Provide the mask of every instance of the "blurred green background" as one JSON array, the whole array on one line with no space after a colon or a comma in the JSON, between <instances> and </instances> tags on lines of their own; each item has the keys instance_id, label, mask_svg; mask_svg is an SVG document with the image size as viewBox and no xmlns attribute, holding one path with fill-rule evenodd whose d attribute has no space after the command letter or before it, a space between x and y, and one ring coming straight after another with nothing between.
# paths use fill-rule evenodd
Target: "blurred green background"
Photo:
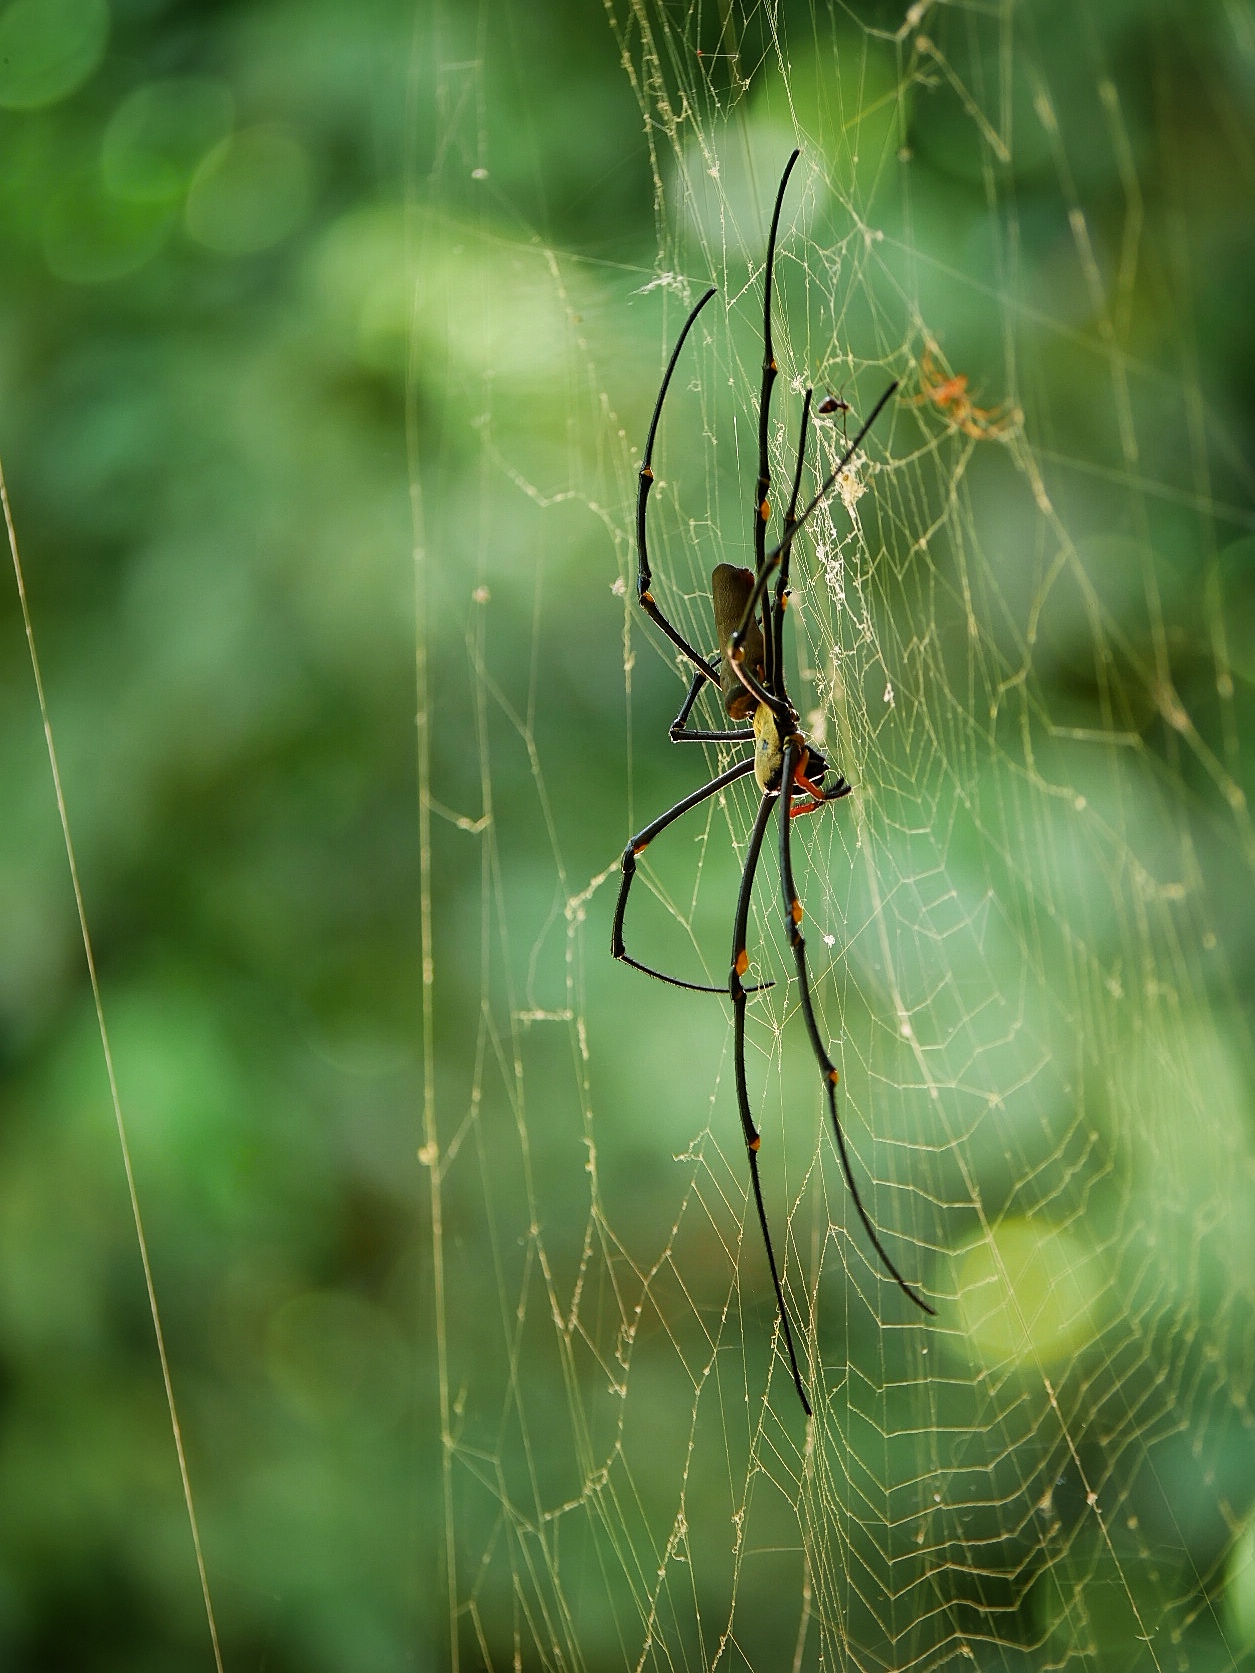
<instances>
[{"instance_id":1,"label":"blurred green background","mask_svg":"<svg viewBox=\"0 0 1255 1673\"><path fill-rule=\"evenodd\" d=\"M1255 1642L1250 990L1255 949L1251 728L1255 715L1254 15L1246 4L1036 3L998 13L872 3L691 10L668 4L14 0L0 8L0 440L227 1668L264 1669L508 1666L710 1665L779 1667L782 1642L801 1665L1235 1666ZM805 148L780 271L783 422L809 378L865 409L894 374L904 397L877 434L858 542L799 587L804 690L867 811L803 835L812 955L877 1216L943 1309L944 1337L907 1330L865 1259L820 1127L812 1064L783 983L752 1068L770 1126L774 1213L790 1204L797 1313L815 1304L820 1435L812 1452L771 1346L772 1306L752 1225L737 1263L745 1191L722 1016L610 965L615 861L627 835L702 779L700 755L664 744L683 686L631 611L634 472L663 361L695 290L722 286L664 424L654 554L667 608L704 640L703 572L744 549L763 227L791 144ZM18 601L4 592L0 856L0 1660L12 1668L210 1666L209 1641ZM744 798L666 856L636 901L642 953L720 981ZM920 381L931 344L981 407L1023 416L967 435ZM769 861L756 923L783 977Z\"/></svg>"}]
</instances>

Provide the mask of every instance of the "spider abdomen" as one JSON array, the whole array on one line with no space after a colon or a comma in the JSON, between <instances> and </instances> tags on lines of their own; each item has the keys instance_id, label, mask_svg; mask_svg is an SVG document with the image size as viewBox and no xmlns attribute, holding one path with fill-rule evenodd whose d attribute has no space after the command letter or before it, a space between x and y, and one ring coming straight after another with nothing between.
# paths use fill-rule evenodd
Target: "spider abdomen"
<instances>
[{"instance_id":1,"label":"spider abdomen","mask_svg":"<svg viewBox=\"0 0 1255 1673\"><path fill-rule=\"evenodd\" d=\"M755 584L755 576L751 570L722 562L712 570L711 591L717 643L720 650L720 684L726 710L731 719L746 719L754 708L756 699L738 676L728 653L729 642L739 627ZM765 649L761 630L757 621L752 618L747 625L742 650L742 665L758 680L763 680L765 669Z\"/></svg>"},{"instance_id":2,"label":"spider abdomen","mask_svg":"<svg viewBox=\"0 0 1255 1673\"><path fill-rule=\"evenodd\" d=\"M755 709L752 722L755 739L754 774L760 789L766 794L780 789L784 755L784 743L777 718L769 705L762 703Z\"/></svg>"}]
</instances>

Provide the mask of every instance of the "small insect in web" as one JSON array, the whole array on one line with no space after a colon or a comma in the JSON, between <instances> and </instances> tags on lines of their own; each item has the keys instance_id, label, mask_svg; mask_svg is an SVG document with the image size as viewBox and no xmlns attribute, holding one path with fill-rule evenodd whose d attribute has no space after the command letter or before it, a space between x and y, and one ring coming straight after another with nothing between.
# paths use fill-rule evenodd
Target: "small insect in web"
<instances>
[{"instance_id":1,"label":"small insect in web","mask_svg":"<svg viewBox=\"0 0 1255 1673\"><path fill-rule=\"evenodd\" d=\"M798 712L788 694L784 665L784 628L791 552L797 535L849 465L898 383L891 382L804 510L798 511L814 390L806 389L791 493L777 544L767 549L771 480L768 445L771 396L778 369L773 350L771 312L774 259L783 198L799 152L795 149L784 168L771 220L764 277L763 364L758 413L758 471L753 504L755 570L722 563L713 570L711 594L718 649L704 657L670 622L653 597L645 512L653 481L652 452L667 391L687 337L716 289L710 287L691 310L668 362L653 411L640 472L637 505L637 594L639 605L695 669L685 700L669 730L672 742L753 744L752 752L671 807L633 836L621 856L622 879L613 922L611 952L616 959L676 988L729 995L733 1006L735 1082L756 1210L775 1293L782 1336L799 1399L808 1417L811 1407L795 1349L792 1327L764 1200L759 1169L760 1136L750 1107L746 1071L746 1008L749 995L773 984L746 985L748 920L754 881L771 814L779 808L779 865L785 931L794 956L799 1003L826 1094L836 1146L847 1187L870 1242L888 1274L919 1309L935 1312L904 1278L882 1244L857 1187L836 1104L838 1073L823 1042L813 1004L801 925L803 910L794 881L790 838L792 818L818 811L850 794L851 787L801 731ZM752 773L762 795L747 846L734 915L731 963L726 989L671 976L629 955L623 938L626 910L639 856L657 837L693 809ZM689 728L690 715L707 684L720 689L728 718L751 724L730 729ZM847 415L848 405L829 396L818 410Z\"/></svg>"},{"instance_id":2,"label":"small insect in web","mask_svg":"<svg viewBox=\"0 0 1255 1673\"><path fill-rule=\"evenodd\" d=\"M829 394L817 404L815 411L820 416L826 417L840 415L842 426L842 434L843 444L848 444L847 424L852 408L843 396Z\"/></svg>"}]
</instances>

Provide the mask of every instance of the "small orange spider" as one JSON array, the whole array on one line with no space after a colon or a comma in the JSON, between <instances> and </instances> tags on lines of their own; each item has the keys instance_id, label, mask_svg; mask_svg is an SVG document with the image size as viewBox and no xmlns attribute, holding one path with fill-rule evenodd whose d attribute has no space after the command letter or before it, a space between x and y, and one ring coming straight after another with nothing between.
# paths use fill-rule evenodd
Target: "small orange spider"
<instances>
[{"instance_id":1,"label":"small orange spider","mask_svg":"<svg viewBox=\"0 0 1255 1673\"><path fill-rule=\"evenodd\" d=\"M952 424L966 435L975 439L997 438L1005 435L1020 423L1022 416L1019 410L1006 401L994 409L984 409L974 406L968 392L968 378L966 373L945 377L935 357L932 345L927 345L924 350L919 367L920 393L905 404L917 406L932 402L949 418Z\"/></svg>"}]
</instances>

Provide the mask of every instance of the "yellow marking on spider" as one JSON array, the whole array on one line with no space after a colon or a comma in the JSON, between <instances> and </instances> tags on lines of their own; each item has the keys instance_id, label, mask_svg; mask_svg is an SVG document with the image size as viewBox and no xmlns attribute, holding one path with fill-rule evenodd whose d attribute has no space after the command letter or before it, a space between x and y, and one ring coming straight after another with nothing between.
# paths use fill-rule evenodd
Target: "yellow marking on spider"
<instances>
[{"instance_id":1,"label":"yellow marking on spider","mask_svg":"<svg viewBox=\"0 0 1255 1673\"><path fill-rule=\"evenodd\" d=\"M793 921L796 925L801 922L803 915L803 906L799 899L794 898L791 905L791 913Z\"/></svg>"},{"instance_id":2,"label":"yellow marking on spider","mask_svg":"<svg viewBox=\"0 0 1255 1673\"><path fill-rule=\"evenodd\" d=\"M736 956L735 965L735 969L738 976L744 975L749 965L747 950L741 949Z\"/></svg>"},{"instance_id":3,"label":"yellow marking on spider","mask_svg":"<svg viewBox=\"0 0 1255 1673\"><path fill-rule=\"evenodd\" d=\"M645 851L648 846L648 841L643 841L633 847L633 855L638 856Z\"/></svg>"},{"instance_id":4,"label":"yellow marking on spider","mask_svg":"<svg viewBox=\"0 0 1255 1673\"><path fill-rule=\"evenodd\" d=\"M828 1077L831 1084L836 1085L839 1081L839 1076L838 1071L834 1068L829 1071Z\"/></svg>"},{"instance_id":5,"label":"yellow marking on spider","mask_svg":"<svg viewBox=\"0 0 1255 1673\"><path fill-rule=\"evenodd\" d=\"M761 1142L760 1136L756 1134L753 1139L749 1141L748 1148L751 1152L758 1152Z\"/></svg>"},{"instance_id":6,"label":"yellow marking on spider","mask_svg":"<svg viewBox=\"0 0 1255 1673\"><path fill-rule=\"evenodd\" d=\"M768 520L771 514L771 507L768 499L765 496L760 505L759 509L761 518L764 522Z\"/></svg>"}]
</instances>

